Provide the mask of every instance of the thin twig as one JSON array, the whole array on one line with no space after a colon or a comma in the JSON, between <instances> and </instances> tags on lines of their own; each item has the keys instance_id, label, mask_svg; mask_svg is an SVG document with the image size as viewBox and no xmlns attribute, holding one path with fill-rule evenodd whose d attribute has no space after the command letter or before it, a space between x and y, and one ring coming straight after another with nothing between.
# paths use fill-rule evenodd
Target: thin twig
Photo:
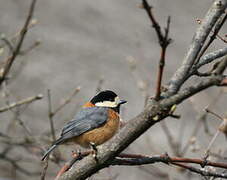
<instances>
[{"instance_id":1,"label":"thin twig","mask_svg":"<svg viewBox=\"0 0 227 180\"><path fill-rule=\"evenodd\" d=\"M28 29L28 27L32 18L36 2L36 0L32 0L29 10L27 18L23 27L20 33L19 39L14 51L13 52L12 56L9 57L6 61L5 68L4 66L3 71L0 77L0 86L2 83L5 79L10 70L13 63L16 58L20 52L20 50L22 46L24 39Z\"/></svg>"},{"instance_id":2,"label":"thin twig","mask_svg":"<svg viewBox=\"0 0 227 180\"><path fill-rule=\"evenodd\" d=\"M175 157L171 157L167 154L155 156L150 156L138 154L127 154L123 153L118 155L117 156L113 161L109 162L109 165L122 165L135 166L140 165L151 164L161 162L167 164L173 164L175 165L179 163L189 163L201 165L202 167L209 166L222 168L227 169L227 164L223 163L214 162L202 159ZM83 158L91 154L91 151L87 151L80 154L75 154L74 157L63 166L55 179L56 180L70 168L74 163Z\"/></svg>"},{"instance_id":3,"label":"thin twig","mask_svg":"<svg viewBox=\"0 0 227 180\"><path fill-rule=\"evenodd\" d=\"M167 27L165 29L165 34L162 42L159 42L161 47L161 55L159 63L159 69L157 79L156 92L155 99L158 100L160 99L161 92L161 88L163 76L163 74L165 63L166 52L167 46L171 43L171 39L168 37L170 26L170 15L167 20Z\"/></svg>"},{"instance_id":4,"label":"thin twig","mask_svg":"<svg viewBox=\"0 0 227 180\"><path fill-rule=\"evenodd\" d=\"M208 64L219 58L224 56L227 55L227 47L225 47L225 48L217 50L213 52L209 53L205 55L201 58L200 57L200 61L195 65L193 65L191 72L191 74L194 70L198 69L204 65Z\"/></svg>"},{"instance_id":5,"label":"thin twig","mask_svg":"<svg viewBox=\"0 0 227 180\"><path fill-rule=\"evenodd\" d=\"M15 33L12 37L8 38L7 38L9 42L14 42L18 37L19 36L21 35L21 30L19 30L19 31ZM37 19L31 19L27 28L28 30L34 27L37 23L38 22ZM5 48L3 47L7 44L3 43L5 44L0 44L0 49L3 48Z\"/></svg>"},{"instance_id":6,"label":"thin twig","mask_svg":"<svg viewBox=\"0 0 227 180\"><path fill-rule=\"evenodd\" d=\"M167 164L178 163L182 163L197 164L203 167L208 166L216 167L220 168L227 169L227 164L225 163L209 161L208 160L192 158L175 157L171 157L167 154L154 156L150 156L137 154L125 154L121 155L121 154L117 156L118 157L111 162L110 161L110 165L127 165L131 166L140 165L151 164L155 163L160 162Z\"/></svg>"},{"instance_id":7,"label":"thin twig","mask_svg":"<svg viewBox=\"0 0 227 180\"><path fill-rule=\"evenodd\" d=\"M5 42L5 43L8 47L11 53L14 53L14 48L10 41L5 37L3 37L5 36L1 37L1 40Z\"/></svg>"},{"instance_id":8,"label":"thin twig","mask_svg":"<svg viewBox=\"0 0 227 180\"><path fill-rule=\"evenodd\" d=\"M56 114L63 109L66 105L70 103L75 95L80 91L80 87L77 87L70 96L65 99L64 100L55 110L52 110L52 107L51 92L49 88L47 92L48 96L48 114L50 126L52 136L52 140L53 142L56 141L56 137L54 125L54 119L53 119ZM55 159L57 163L58 161L59 163L60 158L58 157ZM60 153L58 153L58 156L60 156ZM55 154L57 154L56 152L55 150ZM57 152L59 152L58 150Z\"/></svg>"},{"instance_id":9,"label":"thin twig","mask_svg":"<svg viewBox=\"0 0 227 180\"><path fill-rule=\"evenodd\" d=\"M225 39L221 36L218 34L217 33L217 37L222 41L225 43L227 43L227 39Z\"/></svg>"},{"instance_id":10,"label":"thin twig","mask_svg":"<svg viewBox=\"0 0 227 180\"><path fill-rule=\"evenodd\" d=\"M32 45L27 48L28 49L22 50L20 51L20 55L25 55L26 54L41 44L41 41L37 40L38 41L35 41Z\"/></svg>"},{"instance_id":11,"label":"thin twig","mask_svg":"<svg viewBox=\"0 0 227 180\"><path fill-rule=\"evenodd\" d=\"M227 18L227 14L224 14L226 15L222 18L220 18L215 27L212 35L207 43L203 48L195 61L195 65L196 64L200 61L200 59L206 51L208 48L216 38L216 37L218 34L218 33L222 27L225 22Z\"/></svg>"},{"instance_id":12,"label":"thin twig","mask_svg":"<svg viewBox=\"0 0 227 180\"><path fill-rule=\"evenodd\" d=\"M220 132L220 130L218 129L212 138L207 147L204 154L204 157L208 157L211 147L217 138ZM223 124L224 124L224 120L221 116L216 113L212 111L208 108L205 109L207 113L209 113L213 115L219 119L223 121L220 126Z\"/></svg>"},{"instance_id":13,"label":"thin twig","mask_svg":"<svg viewBox=\"0 0 227 180\"><path fill-rule=\"evenodd\" d=\"M32 133L30 129L27 125L25 122L24 124L24 122L21 118L20 116L21 114L20 110L17 108L16 111L12 112L14 113L15 120L18 121L19 124L24 130L27 134L27 137L31 139L32 137L33 139L33 137Z\"/></svg>"},{"instance_id":14,"label":"thin twig","mask_svg":"<svg viewBox=\"0 0 227 180\"><path fill-rule=\"evenodd\" d=\"M4 153L0 153L0 159L7 162L11 163L14 168L18 171L28 176L40 175L40 173L38 172L31 172L24 168L19 165L15 160L16 159L12 159L11 157L6 156L6 154Z\"/></svg>"},{"instance_id":15,"label":"thin twig","mask_svg":"<svg viewBox=\"0 0 227 180\"><path fill-rule=\"evenodd\" d=\"M38 95L27 98L14 103L12 103L7 106L0 108L0 113L10 110L14 108L22 105L31 103L37 100L39 100L43 98L43 95L42 94L38 94Z\"/></svg>"},{"instance_id":16,"label":"thin twig","mask_svg":"<svg viewBox=\"0 0 227 180\"><path fill-rule=\"evenodd\" d=\"M188 78L188 74L190 73L191 69L195 62L209 34L214 26L218 20L225 12L225 10L227 5L227 1L225 1L215 0L206 15L201 24L196 31L190 46L183 60L183 62L180 68L178 68L174 75L169 82L170 84L168 88L168 92L166 94L167 98L169 96L177 93L182 85L183 85Z\"/></svg>"},{"instance_id":17,"label":"thin twig","mask_svg":"<svg viewBox=\"0 0 227 180\"><path fill-rule=\"evenodd\" d=\"M210 150L213 144L217 138L220 132L218 129L216 132L209 143L205 151L204 156L204 157L208 157L209 155Z\"/></svg>"},{"instance_id":18,"label":"thin twig","mask_svg":"<svg viewBox=\"0 0 227 180\"><path fill-rule=\"evenodd\" d=\"M57 174L56 178L54 179L57 180L58 180L59 177L71 168L74 163L88 155L93 153L93 151L85 151L87 152L78 153L74 153L72 154L73 158L69 161L64 164L64 165Z\"/></svg>"},{"instance_id":19,"label":"thin twig","mask_svg":"<svg viewBox=\"0 0 227 180\"><path fill-rule=\"evenodd\" d=\"M168 141L167 141L171 148L174 154L174 155L178 156L182 156L181 155L179 151L179 147L180 149L179 145L175 140L168 127L169 126L167 126L165 121L161 121L163 122L160 122L160 124L166 136Z\"/></svg>"},{"instance_id":20,"label":"thin twig","mask_svg":"<svg viewBox=\"0 0 227 180\"><path fill-rule=\"evenodd\" d=\"M81 88L80 87L80 86L76 88L71 95L64 100L64 102L63 102L52 112L52 116L53 116L61 110L68 104L70 103L75 95L77 95Z\"/></svg>"},{"instance_id":21,"label":"thin twig","mask_svg":"<svg viewBox=\"0 0 227 180\"><path fill-rule=\"evenodd\" d=\"M51 93L50 89L47 90L48 102L48 114L50 126L51 134L52 134L52 138L53 142L56 141L55 128L54 129L53 117L54 113L53 115L52 109L51 94Z\"/></svg>"},{"instance_id":22,"label":"thin twig","mask_svg":"<svg viewBox=\"0 0 227 180\"><path fill-rule=\"evenodd\" d=\"M206 112L211 114L218 118L219 120L223 120L223 118L219 115L216 113L212 111L208 108L205 109Z\"/></svg>"},{"instance_id":23,"label":"thin twig","mask_svg":"<svg viewBox=\"0 0 227 180\"><path fill-rule=\"evenodd\" d=\"M187 142L185 146L184 145L184 149L183 147L181 153L183 156L187 151L190 145L191 145L190 141L194 136L195 138L197 134L201 128L200 128L202 123L205 121L206 121L207 113L206 111L203 111L199 116L197 119L197 122L196 122L193 130L190 137ZM213 98L207 107L207 109L208 109L216 105L220 97L223 92L220 90L218 94Z\"/></svg>"},{"instance_id":24,"label":"thin twig","mask_svg":"<svg viewBox=\"0 0 227 180\"><path fill-rule=\"evenodd\" d=\"M198 169L200 168L197 168L190 166L180 163L170 163L172 164L183 168L195 173L202 175L204 177L212 177L216 178L220 177L218 178L223 178L227 179L227 174L222 173L212 172L202 168Z\"/></svg>"},{"instance_id":25,"label":"thin twig","mask_svg":"<svg viewBox=\"0 0 227 180\"><path fill-rule=\"evenodd\" d=\"M48 166L48 162L49 156L45 159L44 164L43 171L41 173L41 180L45 180L45 178Z\"/></svg>"},{"instance_id":26,"label":"thin twig","mask_svg":"<svg viewBox=\"0 0 227 180\"><path fill-rule=\"evenodd\" d=\"M165 63L166 50L167 46L171 43L171 39L168 37L169 33L170 25L170 16L168 17L167 22L167 26L165 29L164 34L161 30L161 28L159 24L154 17L152 11L151 12L152 7L150 6L146 0L142 0L143 4L143 7L146 11L149 17L152 24L152 26L155 30L158 37L159 43L161 48L161 52L159 64L159 68L158 72L156 90L155 99L158 100L160 99L161 91L162 80Z\"/></svg>"},{"instance_id":27,"label":"thin twig","mask_svg":"<svg viewBox=\"0 0 227 180\"><path fill-rule=\"evenodd\" d=\"M222 36L220 36L217 32L216 37L225 43L227 43L227 39L226 41ZM199 23L197 24L201 24L202 20L200 19L197 19L195 20ZM213 29L211 32L214 33Z\"/></svg>"}]
</instances>

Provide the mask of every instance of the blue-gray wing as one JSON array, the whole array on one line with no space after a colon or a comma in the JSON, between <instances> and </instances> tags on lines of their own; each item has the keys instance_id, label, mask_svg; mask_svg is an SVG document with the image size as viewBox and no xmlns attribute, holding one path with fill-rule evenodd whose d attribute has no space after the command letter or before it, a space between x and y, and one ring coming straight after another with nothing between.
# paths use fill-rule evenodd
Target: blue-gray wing
<instances>
[{"instance_id":1,"label":"blue-gray wing","mask_svg":"<svg viewBox=\"0 0 227 180\"><path fill-rule=\"evenodd\" d=\"M74 119L68 122L63 129L59 141L55 143L58 144L59 144L70 138L78 136L88 131L99 127L105 123L107 121L108 117L108 109L104 107L90 107L88 108L84 108L76 115Z\"/></svg>"}]
</instances>

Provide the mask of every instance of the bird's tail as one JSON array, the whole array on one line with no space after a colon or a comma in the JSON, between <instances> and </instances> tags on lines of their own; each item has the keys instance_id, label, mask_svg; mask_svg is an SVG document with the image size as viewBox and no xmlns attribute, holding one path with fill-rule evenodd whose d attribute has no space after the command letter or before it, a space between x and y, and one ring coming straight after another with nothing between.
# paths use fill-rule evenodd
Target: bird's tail
<instances>
[{"instance_id":1,"label":"bird's tail","mask_svg":"<svg viewBox=\"0 0 227 180\"><path fill-rule=\"evenodd\" d=\"M49 154L49 153L53 151L57 146L55 143L54 145L53 145L46 151L41 160L43 161Z\"/></svg>"}]
</instances>

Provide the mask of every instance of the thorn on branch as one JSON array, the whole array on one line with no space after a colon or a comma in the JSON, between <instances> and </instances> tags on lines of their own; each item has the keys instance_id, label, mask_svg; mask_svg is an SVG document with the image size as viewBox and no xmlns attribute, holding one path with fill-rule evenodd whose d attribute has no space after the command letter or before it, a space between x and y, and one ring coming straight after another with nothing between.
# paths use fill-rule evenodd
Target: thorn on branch
<instances>
[{"instance_id":1,"label":"thorn on branch","mask_svg":"<svg viewBox=\"0 0 227 180\"><path fill-rule=\"evenodd\" d=\"M12 54L14 53L14 48L12 44L9 39L7 39L3 34L1 37L1 40L5 42L5 43L8 47Z\"/></svg>"},{"instance_id":2,"label":"thorn on branch","mask_svg":"<svg viewBox=\"0 0 227 180\"><path fill-rule=\"evenodd\" d=\"M202 159L205 161L201 162L200 166L203 168L208 164L208 160L207 160L209 156L209 155L210 154L206 153L204 158ZM207 152L208 152L208 151L207 150Z\"/></svg>"},{"instance_id":3,"label":"thorn on branch","mask_svg":"<svg viewBox=\"0 0 227 180\"><path fill-rule=\"evenodd\" d=\"M26 54L41 44L41 41L40 40L36 40L33 44L26 49L25 50L21 50L19 54L21 55L25 55Z\"/></svg>"},{"instance_id":4,"label":"thorn on branch","mask_svg":"<svg viewBox=\"0 0 227 180\"><path fill-rule=\"evenodd\" d=\"M207 108L205 108L205 110L206 112L211 114L218 118L218 119L223 120L223 118L221 116Z\"/></svg>"},{"instance_id":5,"label":"thorn on branch","mask_svg":"<svg viewBox=\"0 0 227 180\"><path fill-rule=\"evenodd\" d=\"M167 152L165 152L164 157L164 161L168 166L171 161L171 159Z\"/></svg>"}]
</instances>

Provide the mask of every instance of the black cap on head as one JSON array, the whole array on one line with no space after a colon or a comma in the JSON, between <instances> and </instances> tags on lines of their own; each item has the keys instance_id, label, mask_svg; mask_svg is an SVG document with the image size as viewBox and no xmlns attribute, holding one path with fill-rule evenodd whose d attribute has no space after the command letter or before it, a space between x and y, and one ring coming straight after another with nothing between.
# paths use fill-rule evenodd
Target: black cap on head
<instances>
[{"instance_id":1,"label":"black cap on head","mask_svg":"<svg viewBox=\"0 0 227 180\"><path fill-rule=\"evenodd\" d=\"M90 102L94 104L96 104L98 102L110 101L114 102L116 97L117 97L117 94L112 91L108 90L104 90L106 91L102 91L92 98Z\"/></svg>"}]
</instances>

